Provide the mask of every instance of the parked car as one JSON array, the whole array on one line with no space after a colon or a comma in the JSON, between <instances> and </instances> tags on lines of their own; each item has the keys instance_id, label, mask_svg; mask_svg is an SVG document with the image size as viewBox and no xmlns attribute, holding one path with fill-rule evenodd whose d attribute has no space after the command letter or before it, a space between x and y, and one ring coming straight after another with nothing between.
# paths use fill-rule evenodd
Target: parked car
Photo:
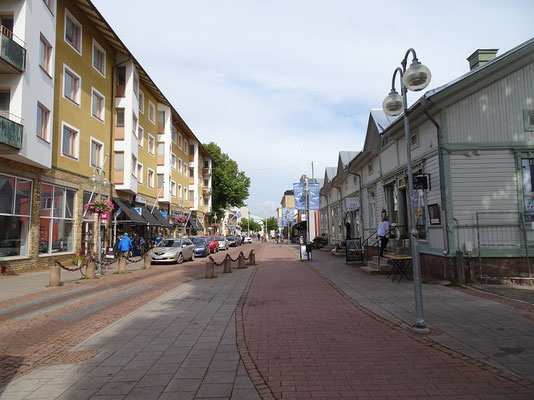
<instances>
[{"instance_id":1,"label":"parked car","mask_svg":"<svg viewBox=\"0 0 534 400\"><path fill-rule=\"evenodd\" d=\"M248 236L246 236L245 238L244 236L243 243L244 244L252 244L252 238Z\"/></svg>"},{"instance_id":2,"label":"parked car","mask_svg":"<svg viewBox=\"0 0 534 400\"><path fill-rule=\"evenodd\" d=\"M149 252L152 262L174 262L180 264L186 259L190 260L194 260L195 254L195 246L190 239L185 238L183 239L165 239L163 240Z\"/></svg>"},{"instance_id":3,"label":"parked car","mask_svg":"<svg viewBox=\"0 0 534 400\"><path fill-rule=\"evenodd\" d=\"M219 245L217 239L213 236L204 236L204 238L206 238L208 242L211 253L215 253L219 251Z\"/></svg>"},{"instance_id":4,"label":"parked car","mask_svg":"<svg viewBox=\"0 0 534 400\"><path fill-rule=\"evenodd\" d=\"M242 239L241 235L235 235L236 241L237 246L241 246L242 244Z\"/></svg>"},{"instance_id":5,"label":"parked car","mask_svg":"<svg viewBox=\"0 0 534 400\"><path fill-rule=\"evenodd\" d=\"M216 236L217 241L218 239L219 246L219 250L228 250L229 246L229 243L227 239L223 236Z\"/></svg>"},{"instance_id":6,"label":"parked car","mask_svg":"<svg viewBox=\"0 0 534 400\"><path fill-rule=\"evenodd\" d=\"M227 234L226 239L228 242L229 247L236 247L237 245L237 241L235 236L233 235L228 235Z\"/></svg>"},{"instance_id":7,"label":"parked car","mask_svg":"<svg viewBox=\"0 0 534 400\"><path fill-rule=\"evenodd\" d=\"M192 237L191 240L195 246L195 256L202 256L206 257L211 253L210 249L209 244L206 238L200 237Z\"/></svg>"}]
</instances>

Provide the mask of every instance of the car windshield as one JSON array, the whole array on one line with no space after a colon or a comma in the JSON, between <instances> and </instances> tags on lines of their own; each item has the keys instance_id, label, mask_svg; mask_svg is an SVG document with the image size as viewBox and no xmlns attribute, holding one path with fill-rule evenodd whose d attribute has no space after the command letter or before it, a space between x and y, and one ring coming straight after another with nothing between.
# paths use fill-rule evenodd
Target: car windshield
<instances>
[{"instance_id":1,"label":"car windshield","mask_svg":"<svg viewBox=\"0 0 534 400\"><path fill-rule=\"evenodd\" d=\"M196 245L202 245L206 243L206 240L203 238L191 238L192 242Z\"/></svg>"},{"instance_id":2,"label":"car windshield","mask_svg":"<svg viewBox=\"0 0 534 400\"><path fill-rule=\"evenodd\" d=\"M181 245L181 241L179 240L163 240L156 246L159 247L180 247Z\"/></svg>"},{"instance_id":3,"label":"car windshield","mask_svg":"<svg viewBox=\"0 0 534 400\"><path fill-rule=\"evenodd\" d=\"M231 240L235 240L235 237L233 236L226 236L226 239Z\"/></svg>"},{"instance_id":4,"label":"car windshield","mask_svg":"<svg viewBox=\"0 0 534 400\"><path fill-rule=\"evenodd\" d=\"M206 236L206 240L210 241L214 241L216 239L213 237L208 236L207 238Z\"/></svg>"},{"instance_id":5,"label":"car windshield","mask_svg":"<svg viewBox=\"0 0 534 400\"><path fill-rule=\"evenodd\" d=\"M226 240L225 239L225 238L221 236L217 236L216 239L222 241Z\"/></svg>"}]
</instances>

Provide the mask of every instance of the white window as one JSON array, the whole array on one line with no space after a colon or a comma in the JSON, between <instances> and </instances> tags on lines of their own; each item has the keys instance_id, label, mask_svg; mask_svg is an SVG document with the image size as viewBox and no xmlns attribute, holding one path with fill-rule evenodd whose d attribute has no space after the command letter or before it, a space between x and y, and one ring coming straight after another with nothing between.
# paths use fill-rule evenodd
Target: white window
<instances>
[{"instance_id":1,"label":"white window","mask_svg":"<svg viewBox=\"0 0 534 400\"><path fill-rule=\"evenodd\" d=\"M188 190L187 188L183 188L183 197L184 201L187 201L188 199Z\"/></svg>"},{"instance_id":2,"label":"white window","mask_svg":"<svg viewBox=\"0 0 534 400\"><path fill-rule=\"evenodd\" d=\"M194 152L190 152L190 150L188 142L185 138L184 141L184 152L187 154L194 154Z\"/></svg>"},{"instance_id":3,"label":"white window","mask_svg":"<svg viewBox=\"0 0 534 400\"><path fill-rule=\"evenodd\" d=\"M148 134L148 150L149 154L154 155L155 155L155 137L150 134Z\"/></svg>"},{"instance_id":4,"label":"white window","mask_svg":"<svg viewBox=\"0 0 534 400\"><path fill-rule=\"evenodd\" d=\"M178 137L178 146L181 150L183 147L183 135L180 133Z\"/></svg>"},{"instance_id":5,"label":"white window","mask_svg":"<svg viewBox=\"0 0 534 400\"><path fill-rule=\"evenodd\" d=\"M144 103L144 92L140 90L139 91L139 112L143 114L144 114L144 108L145 110Z\"/></svg>"},{"instance_id":6,"label":"white window","mask_svg":"<svg viewBox=\"0 0 534 400\"><path fill-rule=\"evenodd\" d=\"M82 26L66 8L65 11L65 17L64 30L65 34L64 39L77 53L82 54Z\"/></svg>"},{"instance_id":7,"label":"white window","mask_svg":"<svg viewBox=\"0 0 534 400\"><path fill-rule=\"evenodd\" d=\"M138 120L135 114L133 114L132 121L132 132L135 138L136 137L137 139L138 131Z\"/></svg>"},{"instance_id":8,"label":"white window","mask_svg":"<svg viewBox=\"0 0 534 400\"><path fill-rule=\"evenodd\" d=\"M164 174L157 174L157 185L158 189L160 189L164 187Z\"/></svg>"},{"instance_id":9,"label":"white window","mask_svg":"<svg viewBox=\"0 0 534 400\"><path fill-rule=\"evenodd\" d=\"M184 162L184 170L185 176L187 179L188 175L188 164Z\"/></svg>"},{"instance_id":10,"label":"white window","mask_svg":"<svg viewBox=\"0 0 534 400\"><path fill-rule=\"evenodd\" d=\"M175 145L177 142L177 132L175 128L176 127L172 127L171 130L171 135L172 141Z\"/></svg>"},{"instance_id":11,"label":"white window","mask_svg":"<svg viewBox=\"0 0 534 400\"><path fill-rule=\"evenodd\" d=\"M139 98L139 79L136 73L134 73L134 85L133 89L134 91L134 95L137 97L135 98Z\"/></svg>"},{"instance_id":12,"label":"white window","mask_svg":"<svg viewBox=\"0 0 534 400\"><path fill-rule=\"evenodd\" d=\"M132 154L131 167L131 172L132 176L136 177L137 171L137 158L133 155Z\"/></svg>"},{"instance_id":13,"label":"white window","mask_svg":"<svg viewBox=\"0 0 534 400\"><path fill-rule=\"evenodd\" d=\"M176 170L177 168L177 158L175 154L173 153L171 153L171 165L172 169Z\"/></svg>"},{"instance_id":14,"label":"white window","mask_svg":"<svg viewBox=\"0 0 534 400\"><path fill-rule=\"evenodd\" d=\"M138 140L138 146L142 148L144 147L144 129L143 129L140 124L138 127L138 136L137 134Z\"/></svg>"},{"instance_id":15,"label":"white window","mask_svg":"<svg viewBox=\"0 0 534 400\"><path fill-rule=\"evenodd\" d=\"M39 236L39 253L43 254L48 254L74 251L75 213L75 203L76 191L74 190L47 184L42 184L41 189L41 206Z\"/></svg>"},{"instance_id":16,"label":"white window","mask_svg":"<svg viewBox=\"0 0 534 400\"><path fill-rule=\"evenodd\" d=\"M106 53L104 49L98 43L94 38L93 40L93 45L92 56L93 58L92 65L104 78L106 74L105 72L106 66Z\"/></svg>"},{"instance_id":17,"label":"white window","mask_svg":"<svg viewBox=\"0 0 534 400\"><path fill-rule=\"evenodd\" d=\"M176 183L175 181L171 181L171 195L174 197L176 197Z\"/></svg>"},{"instance_id":18,"label":"white window","mask_svg":"<svg viewBox=\"0 0 534 400\"><path fill-rule=\"evenodd\" d=\"M52 12L53 0L43 0L45 4L50 11L51 12Z\"/></svg>"},{"instance_id":19,"label":"white window","mask_svg":"<svg viewBox=\"0 0 534 400\"><path fill-rule=\"evenodd\" d=\"M411 132L410 143L410 145L412 150L418 148L419 146L419 135L417 130L413 132Z\"/></svg>"},{"instance_id":20,"label":"white window","mask_svg":"<svg viewBox=\"0 0 534 400\"><path fill-rule=\"evenodd\" d=\"M157 146L158 156L164 156L165 154L165 144L162 142L158 142L158 148Z\"/></svg>"},{"instance_id":21,"label":"white window","mask_svg":"<svg viewBox=\"0 0 534 400\"><path fill-rule=\"evenodd\" d=\"M49 119L50 113L48 109L42 105L43 104L38 103L37 108L37 114L36 133L38 137L48 142L49 142Z\"/></svg>"},{"instance_id":22,"label":"white window","mask_svg":"<svg viewBox=\"0 0 534 400\"><path fill-rule=\"evenodd\" d=\"M104 144L98 140L92 137L91 136L90 143L91 147L90 148L90 166L93 167L103 167L103 164Z\"/></svg>"},{"instance_id":23,"label":"white window","mask_svg":"<svg viewBox=\"0 0 534 400\"><path fill-rule=\"evenodd\" d=\"M138 161L137 168L137 176L138 184L142 185L143 183L143 164L139 162Z\"/></svg>"},{"instance_id":24,"label":"white window","mask_svg":"<svg viewBox=\"0 0 534 400\"><path fill-rule=\"evenodd\" d=\"M178 195L181 200L182 197L182 185L179 184L178 187Z\"/></svg>"},{"instance_id":25,"label":"white window","mask_svg":"<svg viewBox=\"0 0 534 400\"><path fill-rule=\"evenodd\" d=\"M105 110L105 98L99 91L92 87L92 91L91 110L92 116L99 120L99 121L104 122Z\"/></svg>"},{"instance_id":26,"label":"white window","mask_svg":"<svg viewBox=\"0 0 534 400\"><path fill-rule=\"evenodd\" d=\"M148 168L147 171L147 181L148 185L150 188L154 188L154 172L152 169Z\"/></svg>"},{"instance_id":27,"label":"white window","mask_svg":"<svg viewBox=\"0 0 534 400\"><path fill-rule=\"evenodd\" d=\"M149 115L148 114L149 121L155 124L155 106L149 99L148 105L148 109Z\"/></svg>"},{"instance_id":28,"label":"white window","mask_svg":"<svg viewBox=\"0 0 534 400\"><path fill-rule=\"evenodd\" d=\"M115 168L113 168L117 171L124 171L124 153L122 152L115 152Z\"/></svg>"},{"instance_id":29,"label":"white window","mask_svg":"<svg viewBox=\"0 0 534 400\"><path fill-rule=\"evenodd\" d=\"M79 130L68 124L62 121L61 149L61 155L73 159L78 160L78 152L79 134Z\"/></svg>"},{"instance_id":30,"label":"white window","mask_svg":"<svg viewBox=\"0 0 534 400\"><path fill-rule=\"evenodd\" d=\"M371 175L373 174L373 166L372 164L368 164L368 174Z\"/></svg>"},{"instance_id":31,"label":"white window","mask_svg":"<svg viewBox=\"0 0 534 400\"><path fill-rule=\"evenodd\" d=\"M182 164L182 160L180 159L178 159L178 169L179 173L183 173Z\"/></svg>"},{"instance_id":32,"label":"white window","mask_svg":"<svg viewBox=\"0 0 534 400\"><path fill-rule=\"evenodd\" d=\"M81 90L81 77L77 74L70 68L64 64L63 67L63 97L69 100L75 104L79 107L80 106Z\"/></svg>"},{"instance_id":33,"label":"white window","mask_svg":"<svg viewBox=\"0 0 534 400\"><path fill-rule=\"evenodd\" d=\"M45 37L41 33L40 42L39 64L44 71L50 76L52 75L51 70L52 47Z\"/></svg>"}]
</instances>

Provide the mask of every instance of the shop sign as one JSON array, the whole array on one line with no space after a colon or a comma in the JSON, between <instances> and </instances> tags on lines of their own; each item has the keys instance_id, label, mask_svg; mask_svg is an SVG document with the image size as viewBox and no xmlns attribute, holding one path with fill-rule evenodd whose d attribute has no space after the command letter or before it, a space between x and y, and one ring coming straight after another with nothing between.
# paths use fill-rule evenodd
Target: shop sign
<instances>
[{"instance_id":1,"label":"shop sign","mask_svg":"<svg viewBox=\"0 0 534 400\"><path fill-rule=\"evenodd\" d=\"M138 195L136 195L135 197L135 201L136 203L145 204L146 206L147 201L145 197Z\"/></svg>"},{"instance_id":2,"label":"shop sign","mask_svg":"<svg viewBox=\"0 0 534 400\"><path fill-rule=\"evenodd\" d=\"M167 219L167 212L165 211L160 211L160 212L165 219Z\"/></svg>"},{"instance_id":3,"label":"shop sign","mask_svg":"<svg viewBox=\"0 0 534 400\"><path fill-rule=\"evenodd\" d=\"M398 183L398 187L400 188L404 188L406 187L406 183L407 177L403 177L399 179Z\"/></svg>"},{"instance_id":4,"label":"shop sign","mask_svg":"<svg viewBox=\"0 0 534 400\"><path fill-rule=\"evenodd\" d=\"M140 207L134 207L135 211L140 215L142 215L142 208Z\"/></svg>"},{"instance_id":5,"label":"shop sign","mask_svg":"<svg viewBox=\"0 0 534 400\"><path fill-rule=\"evenodd\" d=\"M429 189L428 181L428 177L425 175L416 175L414 176L413 177L413 189L416 190L425 190Z\"/></svg>"},{"instance_id":6,"label":"shop sign","mask_svg":"<svg viewBox=\"0 0 534 400\"><path fill-rule=\"evenodd\" d=\"M348 197L345 199L346 205L346 210L349 211L356 211L358 208L359 210L359 198L357 197Z\"/></svg>"}]
</instances>

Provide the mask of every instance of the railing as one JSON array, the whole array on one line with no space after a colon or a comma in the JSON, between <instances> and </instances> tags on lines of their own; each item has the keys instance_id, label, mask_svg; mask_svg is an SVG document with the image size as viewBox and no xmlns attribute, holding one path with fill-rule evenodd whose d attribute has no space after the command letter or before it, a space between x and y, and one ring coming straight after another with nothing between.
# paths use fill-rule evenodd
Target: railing
<instances>
[{"instance_id":1,"label":"railing","mask_svg":"<svg viewBox=\"0 0 534 400\"><path fill-rule=\"evenodd\" d=\"M0 142L7 145L20 149L22 147L23 127L23 119L8 112L4 110L0 110Z\"/></svg>"},{"instance_id":2,"label":"railing","mask_svg":"<svg viewBox=\"0 0 534 400\"><path fill-rule=\"evenodd\" d=\"M203 170L203 174L206 175L211 175L211 168L208 168L204 167Z\"/></svg>"},{"instance_id":3,"label":"railing","mask_svg":"<svg viewBox=\"0 0 534 400\"><path fill-rule=\"evenodd\" d=\"M202 189L204 194L211 194L211 188L207 186L204 186Z\"/></svg>"},{"instance_id":4,"label":"railing","mask_svg":"<svg viewBox=\"0 0 534 400\"><path fill-rule=\"evenodd\" d=\"M3 25L0 28L0 38L1 42L0 51L0 57L2 60L21 72L25 71L26 59L26 44Z\"/></svg>"}]
</instances>

